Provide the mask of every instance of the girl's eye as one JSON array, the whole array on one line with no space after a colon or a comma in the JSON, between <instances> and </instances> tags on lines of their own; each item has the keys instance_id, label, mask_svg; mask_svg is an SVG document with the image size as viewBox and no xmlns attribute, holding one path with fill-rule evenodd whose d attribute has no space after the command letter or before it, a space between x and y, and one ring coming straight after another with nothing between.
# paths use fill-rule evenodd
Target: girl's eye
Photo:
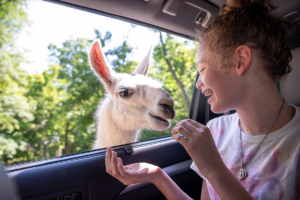
<instances>
[{"instance_id":1,"label":"girl's eye","mask_svg":"<svg viewBox=\"0 0 300 200\"><path fill-rule=\"evenodd\" d=\"M198 71L198 74L201 75L201 74L204 70L205 69L200 69L202 70Z\"/></svg>"}]
</instances>

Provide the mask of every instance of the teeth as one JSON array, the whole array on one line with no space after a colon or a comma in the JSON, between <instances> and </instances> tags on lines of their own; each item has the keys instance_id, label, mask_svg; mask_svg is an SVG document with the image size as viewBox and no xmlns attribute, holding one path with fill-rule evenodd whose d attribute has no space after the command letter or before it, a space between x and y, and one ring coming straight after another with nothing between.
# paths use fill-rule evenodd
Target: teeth
<instances>
[{"instance_id":1,"label":"teeth","mask_svg":"<svg viewBox=\"0 0 300 200\"><path fill-rule=\"evenodd\" d=\"M209 96L213 95L213 91L211 90L207 90L204 94L205 96Z\"/></svg>"}]
</instances>

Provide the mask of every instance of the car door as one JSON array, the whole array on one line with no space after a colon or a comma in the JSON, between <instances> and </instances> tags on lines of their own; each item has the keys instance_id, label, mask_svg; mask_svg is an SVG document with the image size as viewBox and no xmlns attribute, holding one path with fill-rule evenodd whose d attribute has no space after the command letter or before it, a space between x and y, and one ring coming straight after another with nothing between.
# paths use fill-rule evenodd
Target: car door
<instances>
[{"instance_id":1,"label":"car door","mask_svg":"<svg viewBox=\"0 0 300 200\"><path fill-rule=\"evenodd\" d=\"M75 200L112 199L120 200L125 199L165 199L161 192L152 184L145 183L126 186L105 172L105 155L106 149L97 149L89 151L43 160L7 167L6 172L15 182L19 192L21 199L32 200L40 200L47 199L56 200L71 199ZM71 0L58 1L54 0L48 0L51 2L78 9L120 19L182 36L188 38L194 38L194 28L197 24L201 26L206 26L207 21L216 13L218 9L225 1L211 1L210 3L199 1L174 1L170 0L166 1L160 0L155 1L121 0L99 1L85 0L87 1ZM179 186L183 190L193 199L200 199L202 180L195 172L190 169L191 159L183 147L169 136L139 142L112 147L123 161L125 165L130 163L145 162L161 167ZM194 87L189 118L193 119L203 124L209 120L217 116L211 112L204 96L201 92ZM192 77L196 80L198 77Z\"/></svg>"}]
</instances>

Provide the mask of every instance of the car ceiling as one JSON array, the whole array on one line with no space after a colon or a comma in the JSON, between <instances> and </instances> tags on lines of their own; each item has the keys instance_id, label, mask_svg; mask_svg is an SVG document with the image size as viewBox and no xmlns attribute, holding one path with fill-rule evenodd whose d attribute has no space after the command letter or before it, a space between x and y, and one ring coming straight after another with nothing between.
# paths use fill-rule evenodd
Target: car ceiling
<instances>
[{"instance_id":1,"label":"car ceiling","mask_svg":"<svg viewBox=\"0 0 300 200\"><path fill-rule=\"evenodd\" d=\"M54 3L63 4L68 6L114 18L121 19L129 22L154 28L187 38L192 39L196 38L195 27L202 28L195 21L200 11L199 7L192 6L195 4L200 4L211 9L212 17L217 14L218 10L227 0L212 0L208 1L194 0L83 0L46 0ZM275 10L271 12L276 15L283 17L293 12L297 12L297 16L300 16L300 0L273 0L274 4L280 6ZM175 16L166 13L166 8L169 3L170 7L175 4L180 5ZM300 46L300 39L298 39L296 43L293 41L293 48ZM297 22L298 30L297 35L299 32L300 17ZM97 23L101 24L101 20Z\"/></svg>"}]
</instances>

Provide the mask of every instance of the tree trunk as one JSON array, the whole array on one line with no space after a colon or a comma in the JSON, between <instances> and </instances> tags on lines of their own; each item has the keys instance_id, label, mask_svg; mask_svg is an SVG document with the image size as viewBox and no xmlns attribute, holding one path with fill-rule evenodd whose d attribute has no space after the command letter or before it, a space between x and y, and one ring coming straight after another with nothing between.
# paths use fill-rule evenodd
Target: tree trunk
<instances>
[{"instance_id":1,"label":"tree trunk","mask_svg":"<svg viewBox=\"0 0 300 200\"><path fill-rule=\"evenodd\" d=\"M27 145L27 149L26 147L27 151L26 152L26 160L27 162L31 161L29 157L29 147Z\"/></svg>"},{"instance_id":2,"label":"tree trunk","mask_svg":"<svg viewBox=\"0 0 300 200\"><path fill-rule=\"evenodd\" d=\"M40 138L40 155L39 153L40 158L38 159L43 159L44 158L43 151L44 153L43 149L44 151L43 147L44 149L43 138Z\"/></svg>"},{"instance_id":3,"label":"tree trunk","mask_svg":"<svg viewBox=\"0 0 300 200\"><path fill-rule=\"evenodd\" d=\"M171 73L177 84L181 92L185 105L186 108L189 115L190 107L190 105L189 100L185 91L183 83L178 79L175 73L175 72L172 67L171 63L167 57L165 56L167 55L166 52L166 48L164 43L163 40L161 32L159 30L160 38L160 39L162 46L164 57L165 60Z\"/></svg>"},{"instance_id":4,"label":"tree trunk","mask_svg":"<svg viewBox=\"0 0 300 200\"><path fill-rule=\"evenodd\" d=\"M2 160L6 166L8 165L7 160L6 154L4 154L0 157L2 157Z\"/></svg>"},{"instance_id":5,"label":"tree trunk","mask_svg":"<svg viewBox=\"0 0 300 200\"><path fill-rule=\"evenodd\" d=\"M49 145L48 147L49 143L49 140L46 145L45 143L45 154L46 158L49 158Z\"/></svg>"},{"instance_id":6,"label":"tree trunk","mask_svg":"<svg viewBox=\"0 0 300 200\"><path fill-rule=\"evenodd\" d=\"M62 156L62 147L59 145L57 150L56 151L55 156L58 157Z\"/></svg>"},{"instance_id":7,"label":"tree trunk","mask_svg":"<svg viewBox=\"0 0 300 200\"><path fill-rule=\"evenodd\" d=\"M68 155L69 149L68 150L69 146L68 139L69 127L70 123L71 122L67 121L65 133L65 144L64 155Z\"/></svg>"}]
</instances>

